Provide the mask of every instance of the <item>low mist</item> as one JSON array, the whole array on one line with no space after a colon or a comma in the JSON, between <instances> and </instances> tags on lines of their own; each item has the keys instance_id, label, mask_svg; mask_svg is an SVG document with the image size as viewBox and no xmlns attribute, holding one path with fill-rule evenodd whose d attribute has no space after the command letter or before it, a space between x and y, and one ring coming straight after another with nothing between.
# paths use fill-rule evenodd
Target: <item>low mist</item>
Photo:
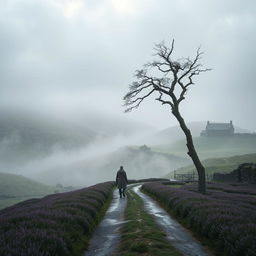
<instances>
[{"instance_id":1,"label":"low mist","mask_svg":"<svg viewBox=\"0 0 256 256\"><path fill-rule=\"evenodd\" d=\"M161 177L173 169L183 165L189 163L187 159L154 152L149 148L143 149L142 145L147 144L156 130L149 126L115 117L95 111L79 113L73 114L69 116L68 114L56 116L48 113L34 113L26 111L10 111L1 114L0 153L0 172L20 174L25 176L50 185L54 185L60 183L66 186L87 186L99 182L115 179L115 175L119 167L123 165L127 172L129 178L134 179L156 177Z\"/></svg>"}]
</instances>

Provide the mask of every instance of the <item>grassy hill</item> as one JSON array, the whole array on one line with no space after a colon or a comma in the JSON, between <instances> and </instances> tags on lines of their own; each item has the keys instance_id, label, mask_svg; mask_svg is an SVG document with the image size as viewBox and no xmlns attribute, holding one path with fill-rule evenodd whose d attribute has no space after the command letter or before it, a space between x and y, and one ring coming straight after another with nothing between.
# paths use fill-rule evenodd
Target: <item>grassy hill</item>
<instances>
[{"instance_id":1,"label":"grassy hill","mask_svg":"<svg viewBox=\"0 0 256 256\"><path fill-rule=\"evenodd\" d=\"M51 193L53 193L53 188L47 185L46 185L25 177L21 175L10 174L4 173L0 173L0 195L1 197L6 196L10 197L38 195L43 195Z\"/></svg>"},{"instance_id":2,"label":"grassy hill","mask_svg":"<svg viewBox=\"0 0 256 256\"><path fill-rule=\"evenodd\" d=\"M30 115L25 112L13 113L15 112L0 112L0 172L10 172L15 171L28 162L32 160L39 159L39 160L52 154L57 151L73 150L75 149L82 148L93 140L97 135L97 133L86 127L81 127L65 121L56 119L42 115Z\"/></svg>"},{"instance_id":3,"label":"grassy hill","mask_svg":"<svg viewBox=\"0 0 256 256\"><path fill-rule=\"evenodd\" d=\"M211 158L203 160L202 162L205 167L206 171L206 173L211 174L216 173L214 172L222 173L226 173L230 172L236 168L239 164L247 162L256 162L256 153L252 154L238 155L237 156L218 158ZM196 170L194 166L195 165L187 165L189 166L182 167L177 169L176 172L178 174L192 173L195 172L196 174ZM169 174L164 177L168 178L173 178L173 172L170 172Z\"/></svg>"},{"instance_id":4,"label":"grassy hill","mask_svg":"<svg viewBox=\"0 0 256 256\"><path fill-rule=\"evenodd\" d=\"M221 137L223 136L215 137L195 137L194 142L196 149L199 155L202 159L211 158L222 157L246 154L256 153L256 135L241 135L239 136L233 136ZM187 155L186 142L185 140L180 140L172 144L160 145L152 147L154 151L168 153L178 155L183 157Z\"/></svg>"},{"instance_id":5,"label":"grassy hill","mask_svg":"<svg viewBox=\"0 0 256 256\"><path fill-rule=\"evenodd\" d=\"M0 209L11 205L20 201L21 201L34 197L40 197L54 192L54 188L35 181L27 178L23 176L19 175L3 173L0 173Z\"/></svg>"}]
</instances>

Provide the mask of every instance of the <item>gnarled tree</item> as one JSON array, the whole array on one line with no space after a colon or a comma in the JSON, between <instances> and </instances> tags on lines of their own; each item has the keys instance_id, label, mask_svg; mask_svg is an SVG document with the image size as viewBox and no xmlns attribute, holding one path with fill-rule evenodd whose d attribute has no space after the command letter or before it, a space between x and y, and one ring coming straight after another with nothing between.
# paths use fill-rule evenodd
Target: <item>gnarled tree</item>
<instances>
[{"instance_id":1,"label":"gnarled tree","mask_svg":"<svg viewBox=\"0 0 256 256\"><path fill-rule=\"evenodd\" d=\"M172 113L178 121L186 137L188 153L192 160L197 170L199 179L198 186L198 191L202 193L206 193L205 176L205 169L200 160L194 146L192 135L181 114L179 108L181 103L185 98L185 96L190 86L194 84L193 78L204 72L211 70L209 69L203 69L200 61L202 53L199 47L193 59L187 58L182 58L175 61L172 58L174 47L174 40L173 40L170 48L166 46L164 42L157 44L155 48L157 60L155 60L144 65L143 69L140 70L136 70L135 74L136 80L129 87L129 92L124 96L124 100L126 109L125 113L139 107L142 102L151 95L157 94L156 100L162 104L170 107Z\"/></svg>"}]
</instances>

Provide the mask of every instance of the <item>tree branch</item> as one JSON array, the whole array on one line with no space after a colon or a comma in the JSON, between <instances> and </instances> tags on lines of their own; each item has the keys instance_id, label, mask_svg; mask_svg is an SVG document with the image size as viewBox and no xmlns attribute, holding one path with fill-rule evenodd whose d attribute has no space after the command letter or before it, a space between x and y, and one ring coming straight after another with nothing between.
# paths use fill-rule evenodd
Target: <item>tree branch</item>
<instances>
[{"instance_id":1,"label":"tree branch","mask_svg":"<svg viewBox=\"0 0 256 256\"><path fill-rule=\"evenodd\" d=\"M130 100L123 105L127 106L131 106L132 107L128 107L125 111L125 112L129 112L135 108L138 108L140 104L141 104L143 100L152 94L155 90L156 89L152 89L150 92L142 97L137 98L134 100L132 100L128 99ZM137 102L139 103L136 103Z\"/></svg>"},{"instance_id":2,"label":"tree branch","mask_svg":"<svg viewBox=\"0 0 256 256\"><path fill-rule=\"evenodd\" d=\"M159 59L144 65L144 69L136 70L135 76L138 80L130 85L130 90L124 97L126 107L130 107L124 112L128 112L138 107L144 99L148 97L156 91L160 93L156 100L164 104L170 105L173 109L178 107L180 102L184 100L189 87L194 84L193 77L203 72L209 71L212 69L202 69L202 64L198 62L203 54L200 47L197 49L196 54L193 60L189 58L181 58L174 62L171 58L174 49L174 39L169 49L163 42L155 45L155 54ZM162 77L156 77L151 75L152 71L154 75L161 72ZM163 99L163 95L170 97L170 101ZM182 91L179 93L175 90L178 85Z\"/></svg>"},{"instance_id":3,"label":"tree branch","mask_svg":"<svg viewBox=\"0 0 256 256\"><path fill-rule=\"evenodd\" d=\"M163 93L161 92L158 93L160 94L158 98L156 98L156 100L161 102L163 106L164 105L167 104L171 106L172 109L173 107L173 103L169 101L165 100L162 99Z\"/></svg>"}]
</instances>

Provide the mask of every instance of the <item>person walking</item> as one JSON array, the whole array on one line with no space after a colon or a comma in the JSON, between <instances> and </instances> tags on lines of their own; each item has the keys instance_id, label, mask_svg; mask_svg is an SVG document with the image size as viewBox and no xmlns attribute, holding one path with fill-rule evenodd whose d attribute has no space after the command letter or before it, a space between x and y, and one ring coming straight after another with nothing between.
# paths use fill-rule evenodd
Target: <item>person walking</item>
<instances>
[{"instance_id":1,"label":"person walking","mask_svg":"<svg viewBox=\"0 0 256 256\"><path fill-rule=\"evenodd\" d=\"M126 173L123 168L123 166L120 166L120 168L117 173L116 176L116 186L117 186L119 190L120 198L125 197L125 192L124 194L126 187L126 186L128 182Z\"/></svg>"}]
</instances>

